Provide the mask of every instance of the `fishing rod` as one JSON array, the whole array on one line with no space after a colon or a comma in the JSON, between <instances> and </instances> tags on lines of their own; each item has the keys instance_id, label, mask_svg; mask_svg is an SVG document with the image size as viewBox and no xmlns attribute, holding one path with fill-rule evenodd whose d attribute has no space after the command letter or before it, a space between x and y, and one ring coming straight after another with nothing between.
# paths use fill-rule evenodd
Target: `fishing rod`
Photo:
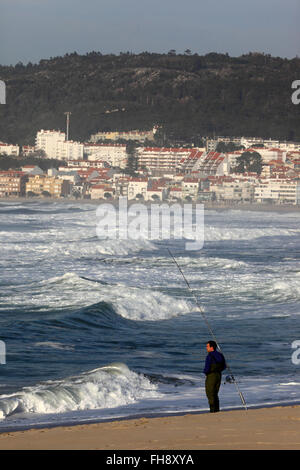
<instances>
[{"instance_id":1,"label":"fishing rod","mask_svg":"<svg viewBox=\"0 0 300 470\"><path fill-rule=\"evenodd\" d=\"M182 276L190 292L191 292L196 304L197 305L210 333L217 345L218 349L222 352L222 350L212 329L206 317L203 309L199 303L196 296L193 291L181 268L177 262L174 256L168 247L167 248L170 256L173 260L178 269ZM226 360L226 365L228 370L230 373L232 381L235 385L238 393L240 397L242 403L245 408L245 410L247 410L247 406L243 395L233 374L230 367Z\"/></svg>"}]
</instances>

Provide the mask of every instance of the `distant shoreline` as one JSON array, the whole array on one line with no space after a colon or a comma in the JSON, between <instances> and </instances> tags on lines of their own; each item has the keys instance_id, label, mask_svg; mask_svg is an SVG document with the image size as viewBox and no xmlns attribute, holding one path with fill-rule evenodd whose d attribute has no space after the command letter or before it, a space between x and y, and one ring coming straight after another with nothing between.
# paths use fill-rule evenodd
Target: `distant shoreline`
<instances>
[{"instance_id":1,"label":"distant shoreline","mask_svg":"<svg viewBox=\"0 0 300 470\"><path fill-rule=\"evenodd\" d=\"M300 212L300 205L280 205L257 203L235 203L226 204L207 202L209 203L203 203L199 202L196 204L204 204L204 210L236 210L245 211L268 212L278 212L282 213L287 212ZM39 202L75 204L89 204L93 205L106 204L111 204L117 207L119 201L115 199L106 200L66 198L36 197L29 198L23 197L0 197L0 203L5 202L26 203ZM156 202L152 201L146 201L128 200L128 206L137 203L141 203L150 206L153 204L167 204L171 206L176 202L166 201L160 201ZM191 204L195 205L195 203L185 202L180 202L181 205L186 204Z\"/></svg>"}]
</instances>

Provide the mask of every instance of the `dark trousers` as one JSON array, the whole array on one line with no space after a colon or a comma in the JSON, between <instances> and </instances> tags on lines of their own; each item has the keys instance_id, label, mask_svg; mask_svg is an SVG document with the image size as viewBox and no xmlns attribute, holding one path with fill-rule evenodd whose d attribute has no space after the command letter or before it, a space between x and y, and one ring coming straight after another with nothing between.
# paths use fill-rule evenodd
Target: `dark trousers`
<instances>
[{"instance_id":1,"label":"dark trousers","mask_svg":"<svg viewBox=\"0 0 300 470\"><path fill-rule=\"evenodd\" d=\"M219 410L219 401L218 394L221 383L221 373L219 372L210 372L206 377L205 386L206 394L208 399L210 410L210 412L218 412Z\"/></svg>"}]
</instances>

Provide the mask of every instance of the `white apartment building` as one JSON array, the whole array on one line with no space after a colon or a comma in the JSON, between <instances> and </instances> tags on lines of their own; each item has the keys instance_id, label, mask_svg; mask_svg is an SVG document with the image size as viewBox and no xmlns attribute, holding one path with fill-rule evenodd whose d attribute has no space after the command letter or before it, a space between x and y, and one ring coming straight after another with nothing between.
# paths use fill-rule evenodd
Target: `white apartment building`
<instances>
[{"instance_id":1,"label":"white apartment building","mask_svg":"<svg viewBox=\"0 0 300 470\"><path fill-rule=\"evenodd\" d=\"M254 197L255 201L259 203L268 202L272 201L272 202L280 204L294 204L292 205L300 204L300 181L294 180L285 179L277 178L270 178L269 180L263 181L256 185L255 190Z\"/></svg>"},{"instance_id":2,"label":"white apartment building","mask_svg":"<svg viewBox=\"0 0 300 470\"><path fill-rule=\"evenodd\" d=\"M57 154L56 158L60 160L81 160L83 159L84 151L84 147L82 143L71 141L67 141L63 142L58 142L57 145Z\"/></svg>"},{"instance_id":3,"label":"white apartment building","mask_svg":"<svg viewBox=\"0 0 300 470\"><path fill-rule=\"evenodd\" d=\"M121 139L128 141L133 141L144 142L147 140L153 141L156 133L158 129L158 126L154 126L152 130L147 131L143 131L135 130L121 132L119 131L99 132L91 136L90 141L92 142L96 142L100 140L108 140L115 141Z\"/></svg>"},{"instance_id":4,"label":"white apartment building","mask_svg":"<svg viewBox=\"0 0 300 470\"><path fill-rule=\"evenodd\" d=\"M84 153L88 156L88 160L101 160L107 162L112 166L116 167L125 168L127 163L126 145L120 144L112 144L110 145L86 143L84 146Z\"/></svg>"},{"instance_id":5,"label":"white apartment building","mask_svg":"<svg viewBox=\"0 0 300 470\"><path fill-rule=\"evenodd\" d=\"M210 185L210 192L214 192L216 197L216 201L234 201L238 202L238 201L242 202L243 201L248 202L253 201L254 197L254 185L248 182L240 181L233 181L231 182L223 182L222 185Z\"/></svg>"},{"instance_id":6,"label":"white apartment building","mask_svg":"<svg viewBox=\"0 0 300 470\"><path fill-rule=\"evenodd\" d=\"M263 145L265 149L266 148L273 148L280 149L284 151L300 150L300 143L298 142L281 141L272 139L266 139L251 137L253 138L249 138L245 137L247 138L241 138L241 145L244 145L246 149L247 148L251 147L254 145Z\"/></svg>"},{"instance_id":7,"label":"white apartment building","mask_svg":"<svg viewBox=\"0 0 300 470\"><path fill-rule=\"evenodd\" d=\"M262 148L252 149L254 148L250 149L253 151L257 151L261 156L264 163L267 163L273 160L279 160L283 162L287 161L286 160L286 156L287 152L286 151L279 148Z\"/></svg>"},{"instance_id":8,"label":"white apartment building","mask_svg":"<svg viewBox=\"0 0 300 470\"><path fill-rule=\"evenodd\" d=\"M0 143L0 154L4 154L14 156L19 156L20 151L18 145L14 145L1 142Z\"/></svg>"},{"instance_id":9,"label":"white apartment building","mask_svg":"<svg viewBox=\"0 0 300 470\"><path fill-rule=\"evenodd\" d=\"M273 139L264 139L260 137L235 137L221 136L217 136L213 139L206 139L206 151L215 151L216 147L219 142L223 142L227 144L231 142L237 145L244 145L245 149L250 148L253 146L260 145L266 148L278 148L285 151L300 150L300 142L281 141Z\"/></svg>"},{"instance_id":10,"label":"white apartment building","mask_svg":"<svg viewBox=\"0 0 300 470\"><path fill-rule=\"evenodd\" d=\"M156 170L164 171L170 173L175 173L177 168L179 167L182 160L188 158L192 150L193 149L175 148L158 148L147 147L143 148L138 148L138 168L141 169L145 167L151 171Z\"/></svg>"},{"instance_id":11,"label":"white apartment building","mask_svg":"<svg viewBox=\"0 0 300 470\"><path fill-rule=\"evenodd\" d=\"M43 129L37 132L35 143L35 147L37 151L39 149L43 150L48 158L57 158L57 146L58 142L65 142L65 133L59 131L49 130L43 130Z\"/></svg>"},{"instance_id":12,"label":"white apartment building","mask_svg":"<svg viewBox=\"0 0 300 470\"><path fill-rule=\"evenodd\" d=\"M83 159L83 144L78 142L70 141L65 141L65 133L59 131L49 130L42 130L37 133L35 145L36 150L40 149L43 150L48 158L53 158L63 160L74 160Z\"/></svg>"}]
</instances>

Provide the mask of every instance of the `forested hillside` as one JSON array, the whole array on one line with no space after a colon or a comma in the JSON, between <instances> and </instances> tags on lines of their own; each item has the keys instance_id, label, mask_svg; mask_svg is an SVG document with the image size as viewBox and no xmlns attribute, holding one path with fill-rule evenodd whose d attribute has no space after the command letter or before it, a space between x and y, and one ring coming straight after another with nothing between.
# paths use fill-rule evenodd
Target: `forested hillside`
<instances>
[{"instance_id":1,"label":"forested hillside","mask_svg":"<svg viewBox=\"0 0 300 470\"><path fill-rule=\"evenodd\" d=\"M171 50L168 54L144 53L139 54L123 53L116 55L103 55L97 52L80 55L74 53L41 61L37 64L25 64L19 63L14 66L0 66L0 79L5 81L7 89L7 105L0 105L0 140L11 143L33 144L36 132L40 129L65 129L65 111L71 111L70 139L83 141L99 130L112 130L149 129L156 124L162 125L165 139L177 138L197 141L198 137L218 135L268 137L291 140L300 140L300 107L291 103L292 82L300 78L300 58L290 60L257 53L251 53L238 57L231 57L226 54L211 53L201 57L188 51L183 55Z\"/></svg>"}]
</instances>

